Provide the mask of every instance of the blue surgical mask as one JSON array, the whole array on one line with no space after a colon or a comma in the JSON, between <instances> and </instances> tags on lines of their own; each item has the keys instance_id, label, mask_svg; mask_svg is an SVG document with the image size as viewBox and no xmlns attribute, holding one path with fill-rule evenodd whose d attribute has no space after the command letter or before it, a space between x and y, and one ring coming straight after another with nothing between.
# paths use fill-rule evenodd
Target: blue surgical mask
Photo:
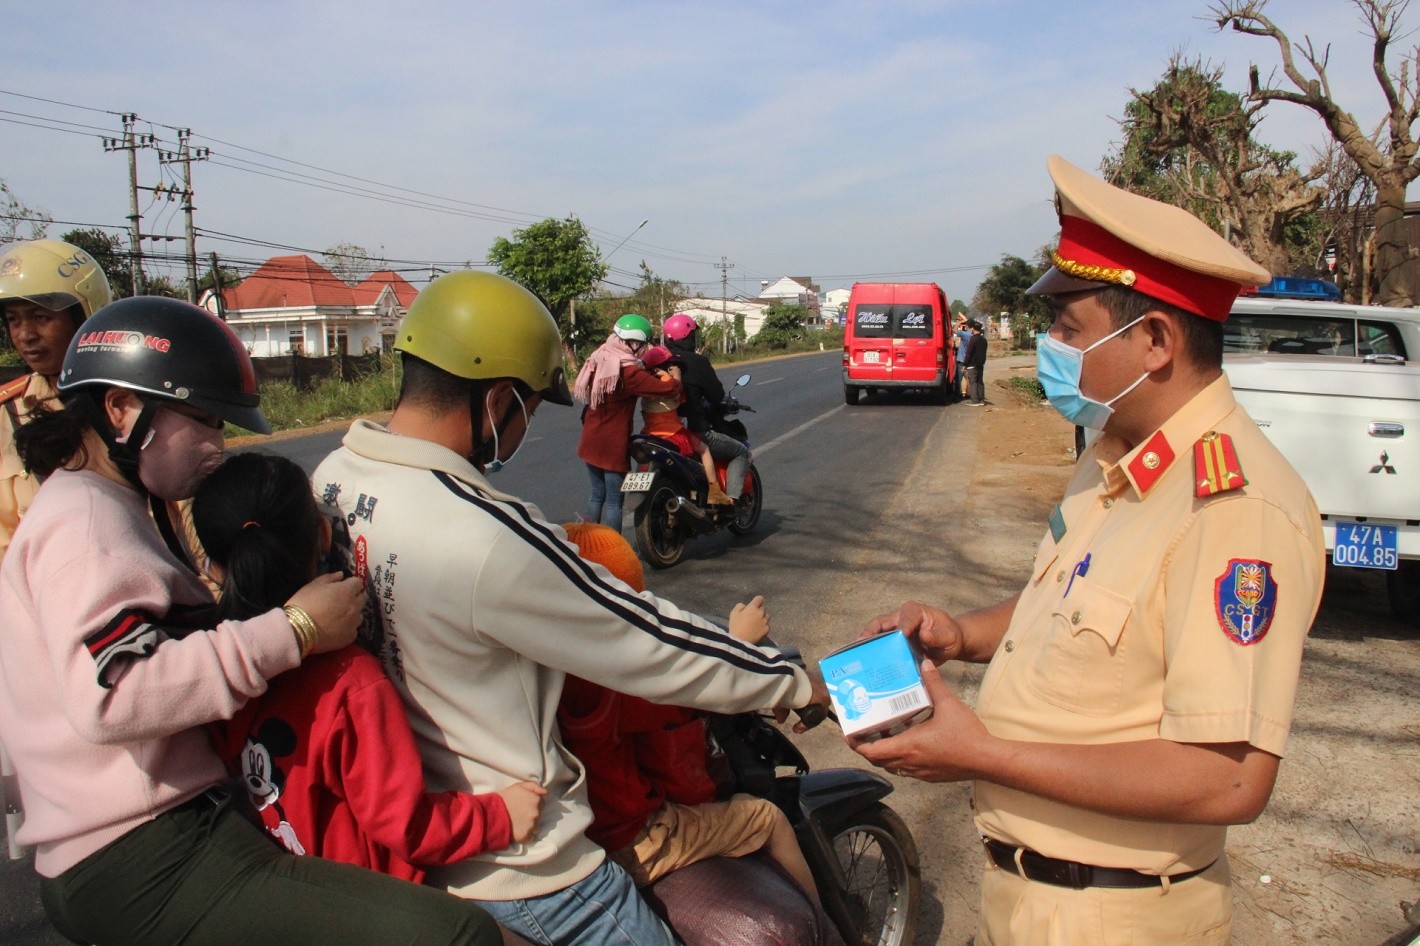
<instances>
[{"instance_id":1,"label":"blue surgical mask","mask_svg":"<svg viewBox=\"0 0 1420 946\"><path fill-rule=\"evenodd\" d=\"M523 414L524 422L524 433L522 439L509 457L505 459L499 459L499 433L496 420L492 416L491 410L485 399L485 409L488 415L493 431L494 448L492 460L487 464L486 469L488 473L497 473L513 460L527 439L527 431L530 421L527 414L526 405L515 386L513 392L518 401Z\"/></svg>"},{"instance_id":2,"label":"blue surgical mask","mask_svg":"<svg viewBox=\"0 0 1420 946\"><path fill-rule=\"evenodd\" d=\"M1107 402L1096 401L1083 395L1080 387L1082 376L1084 355L1142 321L1142 317L1100 339L1084 350L1076 349L1045 334L1038 335L1037 362L1037 376L1051 405L1068 420L1080 426L1101 431L1114 411L1112 405L1137 387L1149 375L1147 371L1122 392Z\"/></svg>"}]
</instances>

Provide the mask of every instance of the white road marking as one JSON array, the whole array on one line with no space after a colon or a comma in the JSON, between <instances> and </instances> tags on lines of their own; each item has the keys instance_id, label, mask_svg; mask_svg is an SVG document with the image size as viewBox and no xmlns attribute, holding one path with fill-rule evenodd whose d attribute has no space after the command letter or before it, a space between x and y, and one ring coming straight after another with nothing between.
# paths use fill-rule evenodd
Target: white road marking
<instances>
[{"instance_id":1,"label":"white road marking","mask_svg":"<svg viewBox=\"0 0 1420 946\"><path fill-rule=\"evenodd\" d=\"M752 447L752 452L756 457L761 456L773 448L787 441L822 421L845 409L845 405L841 404L806 422L761 446Z\"/></svg>"},{"instance_id":2,"label":"white road marking","mask_svg":"<svg viewBox=\"0 0 1420 946\"><path fill-rule=\"evenodd\" d=\"M757 382L757 385L764 385L777 382L785 379L781 377L780 378L768 379L763 381Z\"/></svg>"}]
</instances>

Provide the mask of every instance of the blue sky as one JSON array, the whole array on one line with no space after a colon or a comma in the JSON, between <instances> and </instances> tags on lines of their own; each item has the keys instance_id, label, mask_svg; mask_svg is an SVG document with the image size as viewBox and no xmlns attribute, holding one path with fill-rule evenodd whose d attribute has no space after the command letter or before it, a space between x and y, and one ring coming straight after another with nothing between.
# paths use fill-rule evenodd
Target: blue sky
<instances>
[{"instance_id":1,"label":"blue sky","mask_svg":"<svg viewBox=\"0 0 1420 946\"><path fill-rule=\"evenodd\" d=\"M1129 86L1151 86L1175 49L1227 65L1229 86L1241 90L1250 60L1267 72L1279 62L1272 42L1213 30L1202 1L1130 0L1086 5L1025 0L922 2L492 2L134 3L15 3L8 8L2 90L95 108L135 112L148 123L189 127L215 157L194 167L198 227L316 251L347 240L398 261L481 261L492 240L538 218L576 213L609 252L644 219L649 222L610 257L613 284L633 285L638 262L718 298L720 256L732 262L730 291L754 293L762 279L812 274L826 290L863 278L919 278L939 281L953 297L969 298L986 267L1007 253L1029 256L1056 234L1044 158L1054 152L1092 170L1114 142ZM117 117L0 93L1 175L22 200L64 221L124 225L127 212L127 164L95 137L29 127L33 115L118 131ZM1333 43L1330 74L1337 97L1369 128L1383 112L1359 23L1348 0L1285 0L1268 11L1294 37ZM263 175L332 175L240 150L234 145L403 189L397 193L342 177L335 182L441 205L443 213L332 192ZM1270 105L1261 138L1307 155L1324 141L1320 121L1299 106ZM199 251L252 260L284 251L199 238ZM180 236L176 203L146 204L146 229ZM161 170L151 151L140 156L140 183L156 184Z\"/></svg>"}]
</instances>

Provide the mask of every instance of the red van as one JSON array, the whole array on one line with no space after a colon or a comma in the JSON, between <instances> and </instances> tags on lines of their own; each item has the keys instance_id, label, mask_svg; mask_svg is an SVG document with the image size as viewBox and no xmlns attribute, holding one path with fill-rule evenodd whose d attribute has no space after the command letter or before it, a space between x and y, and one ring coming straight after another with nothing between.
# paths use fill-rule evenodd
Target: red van
<instances>
[{"instance_id":1,"label":"red van","mask_svg":"<svg viewBox=\"0 0 1420 946\"><path fill-rule=\"evenodd\" d=\"M936 403L948 404L956 370L953 354L949 311L943 290L933 283L855 283L851 291L844 329L843 377L846 404L855 405L864 391L871 395L879 391L911 389L930 393Z\"/></svg>"}]
</instances>

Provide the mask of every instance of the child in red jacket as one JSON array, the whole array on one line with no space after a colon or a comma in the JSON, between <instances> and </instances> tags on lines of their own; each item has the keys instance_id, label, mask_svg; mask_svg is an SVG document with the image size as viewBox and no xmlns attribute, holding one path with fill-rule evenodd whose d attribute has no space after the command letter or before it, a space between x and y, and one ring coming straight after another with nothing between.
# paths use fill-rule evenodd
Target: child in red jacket
<instances>
[{"instance_id":1,"label":"child in red jacket","mask_svg":"<svg viewBox=\"0 0 1420 946\"><path fill-rule=\"evenodd\" d=\"M565 746L584 763L594 822L586 832L642 887L677 869L714 856L740 857L762 850L780 865L815 903L819 903L817 888L786 815L770 801L741 793L725 801L714 801L714 785L706 772L707 752L704 724L695 710L657 705L568 675L557 717ZM637 592L645 590L642 566L628 542L615 530L598 524L576 523L564 527L585 560L601 564ZM760 596L748 604L736 604L730 616L730 632L740 639L757 644L770 629Z\"/></svg>"},{"instance_id":2,"label":"child in red jacket","mask_svg":"<svg viewBox=\"0 0 1420 946\"><path fill-rule=\"evenodd\" d=\"M527 840L532 835L546 790L532 782L513 783L498 793L428 792L420 758L401 698L375 658L357 645L309 658L298 668L273 679L265 695L248 703L234 718L208 727L216 749L241 784L262 825L289 851L350 863L421 883L427 867L447 864ZM241 453L228 459L200 486L192 505L193 526L206 554L208 570L222 588L219 607L227 619L265 612L288 599L292 591L322 571L340 570L347 562L332 562L332 531L345 525L320 513L302 468L282 457Z\"/></svg>"},{"instance_id":3,"label":"child in red jacket","mask_svg":"<svg viewBox=\"0 0 1420 946\"><path fill-rule=\"evenodd\" d=\"M702 439L686 427L678 409L685 396L681 393L673 397L643 397L641 402L643 421L643 432L671 441L687 456L698 455L707 477L708 485L706 501L711 504L728 505L734 502L719 485L717 469L709 448ZM641 359L643 366L661 379L681 380L682 364L668 348L658 345L647 349Z\"/></svg>"}]
</instances>

